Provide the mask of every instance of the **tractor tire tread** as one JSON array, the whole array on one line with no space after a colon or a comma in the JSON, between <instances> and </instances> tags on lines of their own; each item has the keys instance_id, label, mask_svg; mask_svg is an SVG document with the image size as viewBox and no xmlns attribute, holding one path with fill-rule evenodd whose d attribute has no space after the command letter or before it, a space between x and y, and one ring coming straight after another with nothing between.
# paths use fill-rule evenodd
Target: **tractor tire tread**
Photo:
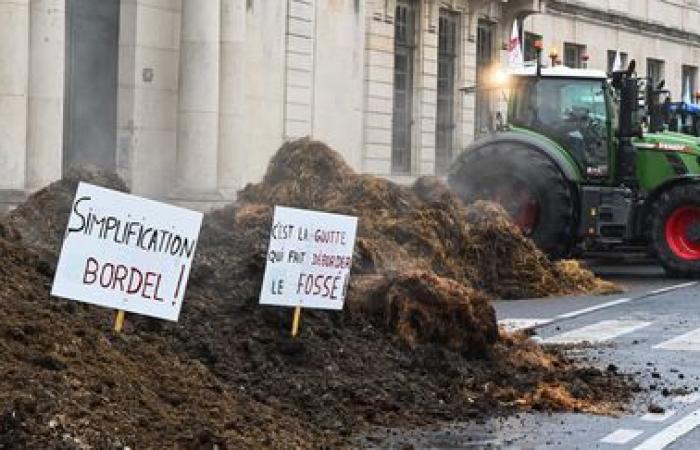
<instances>
[{"instance_id":1,"label":"tractor tire tread","mask_svg":"<svg viewBox=\"0 0 700 450\"><path fill-rule=\"evenodd\" d=\"M665 230L667 218L677 208L684 205L691 205L700 207L700 183L689 182L673 186L659 195L651 207L650 228L650 253L654 255L669 276L676 278L700 278L700 260L683 260L676 255L667 244Z\"/></svg>"},{"instance_id":2,"label":"tractor tire tread","mask_svg":"<svg viewBox=\"0 0 700 450\"><path fill-rule=\"evenodd\" d=\"M576 200L574 189L554 161L533 147L517 142L504 142L485 145L465 151L455 162L448 177L450 185L467 204L477 199L468 194L470 180L475 180L486 171L495 166L518 166L542 179L547 187L548 206L550 215L548 221L553 225L534 232L532 238L543 251L555 260L569 255L574 242L576 222Z\"/></svg>"}]
</instances>

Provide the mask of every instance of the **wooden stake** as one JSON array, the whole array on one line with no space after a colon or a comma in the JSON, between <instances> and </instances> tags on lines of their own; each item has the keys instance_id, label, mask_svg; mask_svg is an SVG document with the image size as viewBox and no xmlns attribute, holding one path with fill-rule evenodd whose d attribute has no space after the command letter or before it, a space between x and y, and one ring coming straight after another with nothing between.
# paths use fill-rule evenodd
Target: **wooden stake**
<instances>
[{"instance_id":1,"label":"wooden stake","mask_svg":"<svg viewBox=\"0 0 700 450\"><path fill-rule=\"evenodd\" d=\"M292 327L292 337L296 337L297 336L299 327L301 310L301 306L296 306L294 311Z\"/></svg>"},{"instance_id":2,"label":"wooden stake","mask_svg":"<svg viewBox=\"0 0 700 450\"><path fill-rule=\"evenodd\" d=\"M125 311L123 310L118 310L115 318L114 331L119 334L122 330L124 322L125 316Z\"/></svg>"}]
</instances>

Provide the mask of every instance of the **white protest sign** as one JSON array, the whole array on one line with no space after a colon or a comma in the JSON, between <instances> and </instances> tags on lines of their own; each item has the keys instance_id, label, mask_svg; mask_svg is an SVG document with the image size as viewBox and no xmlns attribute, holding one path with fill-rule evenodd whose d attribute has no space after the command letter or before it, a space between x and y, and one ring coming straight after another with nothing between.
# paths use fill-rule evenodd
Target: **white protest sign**
<instances>
[{"instance_id":1,"label":"white protest sign","mask_svg":"<svg viewBox=\"0 0 700 450\"><path fill-rule=\"evenodd\" d=\"M274 216L266 265L260 299L260 304L340 310L343 306L345 295L349 281L357 223L356 217L284 207L275 207Z\"/></svg>"},{"instance_id":2,"label":"white protest sign","mask_svg":"<svg viewBox=\"0 0 700 450\"><path fill-rule=\"evenodd\" d=\"M168 320L177 321L181 307L202 220L201 213L107 189L81 182L77 188L53 284L52 295Z\"/></svg>"}]
</instances>

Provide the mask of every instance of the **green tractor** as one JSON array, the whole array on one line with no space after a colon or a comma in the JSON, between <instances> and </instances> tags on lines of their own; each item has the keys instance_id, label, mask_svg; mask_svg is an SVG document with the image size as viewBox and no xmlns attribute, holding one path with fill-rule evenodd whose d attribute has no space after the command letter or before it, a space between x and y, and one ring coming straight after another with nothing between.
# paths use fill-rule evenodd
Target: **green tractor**
<instances>
[{"instance_id":1,"label":"green tractor","mask_svg":"<svg viewBox=\"0 0 700 450\"><path fill-rule=\"evenodd\" d=\"M509 76L507 122L490 135L475 142L460 155L451 168L448 179L451 188L467 202L483 199L499 202L526 236L531 237L541 249L554 258L566 257L575 253L637 249L650 250L669 275L687 277L700 276L700 146L697 137L655 130L657 105L649 105L656 96L650 94L647 80L636 76L633 60L628 69L608 75L601 71L560 67L544 68L539 65L519 69Z\"/></svg>"}]
</instances>

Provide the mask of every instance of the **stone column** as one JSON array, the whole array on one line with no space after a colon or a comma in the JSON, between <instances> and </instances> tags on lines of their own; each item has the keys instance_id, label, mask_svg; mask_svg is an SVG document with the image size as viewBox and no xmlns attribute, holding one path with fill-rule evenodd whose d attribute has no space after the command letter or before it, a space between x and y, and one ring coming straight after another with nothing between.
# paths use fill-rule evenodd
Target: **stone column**
<instances>
[{"instance_id":1,"label":"stone column","mask_svg":"<svg viewBox=\"0 0 700 450\"><path fill-rule=\"evenodd\" d=\"M182 0L179 78L178 120L177 145L177 176L173 198L183 203L215 201L219 199L217 166L218 160L219 61L220 51L220 0Z\"/></svg>"},{"instance_id":2,"label":"stone column","mask_svg":"<svg viewBox=\"0 0 700 450\"><path fill-rule=\"evenodd\" d=\"M11 201L9 191L20 192L25 189L26 173L27 115L28 92L29 42L29 0L0 0L0 203Z\"/></svg>"},{"instance_id":3,"label":"stone column","mask_svg":"<svg viewBox=\"0 0 700 450\"><path fill-rule=\"evenodd\" d=\"M242 137L245 131L246 122L245 99L246 92L245 85L245 72L247 21L246 0L221 0L221 28L219 114L219 138L218 147L220 191L228 198L234 198L236 191L242 187L242 180L244 176L245 160L249 156L242 147Z\"/></svg>"},{"instance_id":4,"label":"stone column","mask_svg":"<svg viewBox=\"0 0 700 450\"><path fill-rule=\"evenodd\" d=\"M65 68L65 0L30 0L29 86L28 127L27 148L27 188L37 189L61 177L62 165L64 78Z\"/></svg>"}]
</instances>

